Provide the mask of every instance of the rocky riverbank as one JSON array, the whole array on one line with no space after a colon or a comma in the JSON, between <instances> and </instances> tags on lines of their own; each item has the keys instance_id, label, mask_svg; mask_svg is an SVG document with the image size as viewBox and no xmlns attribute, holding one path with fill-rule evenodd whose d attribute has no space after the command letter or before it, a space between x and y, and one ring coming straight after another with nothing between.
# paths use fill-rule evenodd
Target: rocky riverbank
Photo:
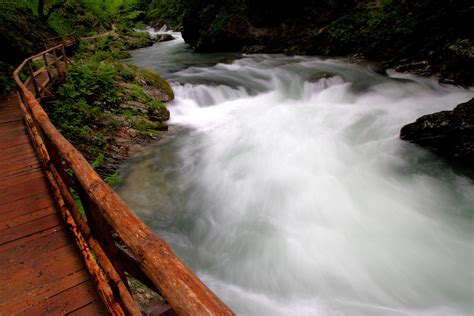
<instances>
[{"instance_id":1,"label":"rocky riverbank","mask_svg":"<svg viewBox=\"0 0 474 316\"><path fill-rule=\"evenodd\" d=\"M154 42L147 33L134 32L124 35L112 34L87 40L81 42L73 57L76 65L68 70L70 75L54 89L57 100L45 104L45 108L54 124L81 152L103 178L117 178L116 171L123 160L140 151L144 145L156 142L161 138L161 134L169 129L166 122L169 118L169 113L164 103L173 99L174 95L170 85L156 73L138 68L134 66L123 64L119 59L129 57L127 49L151 46Z\"/></svg>"},{"instance_id":2,"label":"rocky riverbank","mask_svg":"<svg viewBox=\"0 0 474 316\"><path fill-rule=\"evenodd\" d=\"M209 1L191 1L184 10L182 25L183 29L183 37L196 51L205 52L232 50L240 50L246 53L283 53L294 55L350 56L354 55L369 60L381 62L385 67L426 76L437 76L440 81L467 86L474 85L474 75L472 71L474 64L474 44L470 25L473 18L473 11L468 1L405 1L401 0L383 1L324 1L298 0L290 6L263 1L258 3L247 1L241 3L207 0Z\"/></svg>"}]
</instances>

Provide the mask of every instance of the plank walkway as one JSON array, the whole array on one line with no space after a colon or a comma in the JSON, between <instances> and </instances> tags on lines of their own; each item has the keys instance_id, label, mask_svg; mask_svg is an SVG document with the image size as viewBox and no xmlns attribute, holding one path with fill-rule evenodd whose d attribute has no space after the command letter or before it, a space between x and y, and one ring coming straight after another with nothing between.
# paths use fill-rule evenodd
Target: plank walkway
<instances>
[{"instance_id":1,"label":"plank walkway","mask_svg":"<svg viewBox=\"0 0 474 316\"><path fill-rule=\"evenodd\" d=\"M28 137L22 113L19 107L16 94L0 99L0 315L106 315L107 313L100 299L93 281L85 266L82 258L68 234L63 224L39 160Z\"/></svg>"}]
</instances>

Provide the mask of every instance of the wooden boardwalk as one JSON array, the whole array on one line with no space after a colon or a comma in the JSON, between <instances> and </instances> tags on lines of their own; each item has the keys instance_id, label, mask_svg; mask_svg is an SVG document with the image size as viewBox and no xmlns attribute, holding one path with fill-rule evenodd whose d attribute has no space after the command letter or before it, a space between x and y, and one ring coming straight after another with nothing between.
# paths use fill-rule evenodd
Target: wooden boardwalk
<instances>
[{"instance_id":1,"label":"wooden boardwalk","mask_svg":"<svg viewBox=\"0 0 474 316\"><path fill-rule=\"evenodd\" d=\"M0 315L103 315L107 314L100 299L95 285L73 241L68 235L60 216L39 160L28 137L16 93L0 100Z\"/></svg>"}]
</instances>

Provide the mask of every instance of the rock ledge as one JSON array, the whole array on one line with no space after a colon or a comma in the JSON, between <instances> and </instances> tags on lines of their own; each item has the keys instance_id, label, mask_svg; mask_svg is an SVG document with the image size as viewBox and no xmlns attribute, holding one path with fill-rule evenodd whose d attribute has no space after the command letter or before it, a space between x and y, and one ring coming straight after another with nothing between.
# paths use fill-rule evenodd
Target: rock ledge
<instances>
[{"instance_id":1,"label":"rock ledge","mask_svg":"<svg viewBox=\"0 0 474 316\"><path fill-rule=\"evenodd\" d=\"M466 102L458 105L451 111L443 111L423 116L419 118L413 123L408 124L403 127L400 132L400 139L408 141L433 150L445 156L452 158L474 165L474 98Z\"/></svg>"}]
</instances>

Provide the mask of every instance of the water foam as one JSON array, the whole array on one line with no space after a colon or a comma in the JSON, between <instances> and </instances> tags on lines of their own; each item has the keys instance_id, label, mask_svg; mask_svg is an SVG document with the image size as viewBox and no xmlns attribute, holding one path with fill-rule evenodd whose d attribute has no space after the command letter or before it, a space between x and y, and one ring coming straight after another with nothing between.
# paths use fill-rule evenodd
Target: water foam
<instances>
[{"instance_id":1,"label":"water foam","mask_svg":"<svg viewBox=\"0 0 474 316\"><path fill-rule=\"evenodd\" d=\"M337 60L324 60L316 58L258 55L212 66L186 68L171 75L176 98L169 106L172 116L171 123L186 126L186 131L173 141L159 147L150 158L129 167L121 194L132 207L148 221L225 301L241 315L471 315L474 307L473 237L474 185L471 179L462 176L430 152L399 140L398 134L400 127L424 114L449 109L473 96L473 91L438 84L434 81L393 73L389 77L364 67Z\"/></svg>"}]
</instances>

